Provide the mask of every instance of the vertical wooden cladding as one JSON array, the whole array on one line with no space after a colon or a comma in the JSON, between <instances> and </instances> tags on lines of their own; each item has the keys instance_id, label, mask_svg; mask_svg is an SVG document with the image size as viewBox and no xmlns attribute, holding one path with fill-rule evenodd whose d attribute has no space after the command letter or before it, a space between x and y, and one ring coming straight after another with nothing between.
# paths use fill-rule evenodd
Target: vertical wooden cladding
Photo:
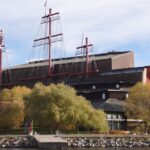
<instances>
[{"instance_id":1,"label":"vertical wooden cladding","mask_svg":"<svg viewBox=\"0 0 150 150\"><path fill-rule=\"evenodd\" d=\"M112 58L112 70L126 68L133 68L134 66L134 53L132 52L127 52L129 53L125 53L121 55L116 56Z\"/></svg>"},{"instance_id":2,"label":"vertical wooden cladding","mask_svg":"<svg viewBox=\"0 0 150 150\"><path fill-rule=\"evenodd\" d=\"M2 83L9 82L10 80L10 75L9 70L6 70L2 72L2 77L1 80L2 78Z\"/></svg>"},{"instance_id":3,"label":"vertical wooden cladding","mask_svg":"<svg viewBox=\"0 0 150 150\"><path fill-rule=\"evenodd\" d=\"M146 83L150 83L150 66L149 66L147 67L146 68L147 72L146 75Z\"/></svg>"},{"instance_id":4,"label":"vertical wooden cladding","mask_svg":"<svg viewBox=\"0 0 150 150\"><path fill-rule=\"evenodd\" d=\"M111 59L106 59L104 60L97 60L96 62L97 68L99 72L104 72L111 71L112 70L111 65L112 67Z\"/></svg>"},{"instance_id":5,"label":"vertical wooden cladding","mask_svg":"<svg viewBox=\"0 0 150 150\"><path fill-rule=\"evenodd\" d=\"M133 52L132 52L126 51L128 52L112 52L100 54L92 55L90 57L89 70L90 76L91 78L98 75L98 72L101 73L107 72L111 71L115 69L125 68L129 68L134 66L133 61ZM47 79L48 73L48 62L44 61L40 61L42 62L37 62L25 64L15 68L15 67L10 69L10 79L8 79L7 74L4 69L3 74L3 83L8 83L10 80L16 83L22 84L21 83L22 81L26 82L25 81L33 79L39 81L42 77L44 81L49 81L48 77ZM52 75L51 80L52 80L57 77L57 80L62 79L60 80L65 80L69 77L70 78L82 77L80 76L84 77L85 76L86 62L84 57L80 56L81 57L73 57L60 59L56 59L52 61L53 66L52 64L51 71ZM107 83L107 82L127 80L128 83L128 80L124 74L125 73L121 73L121 78L119 74L117 75L109 75L99 76L99 79L104 80L102 81ZM133 78L136 79L135 75Z\"/></svg>"},{"instance_id":6,"label":"vertical wooden cladding","mask_svg":"<svg viewBox=\"0 0 150 150\"><path fill-rule=\"evenodd\" d=\"M143 72L144 69L142 68L139 68L135 69L130 69L120 70L116 70L112 72L101 73L101 78L102 78L104 83L121 83L119 82L126 83L133 83L142 82L143 80L143 74L144 70Z\"/></svg>"}]
</instances>

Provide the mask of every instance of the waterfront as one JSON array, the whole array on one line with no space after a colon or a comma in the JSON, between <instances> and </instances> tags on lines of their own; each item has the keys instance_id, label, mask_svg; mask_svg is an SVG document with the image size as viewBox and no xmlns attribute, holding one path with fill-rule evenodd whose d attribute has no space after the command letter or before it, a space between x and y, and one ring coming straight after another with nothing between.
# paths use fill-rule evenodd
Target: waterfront
<instances>
[{"instance_id":1,"label":"waterfront","mask_svg":"<svg viewBox=\"0 0 150 150\"><path fill-rule=\"evenodd\" d=\"M17 136L6 136L0 137L0 147L5 149L10 148L17 149L19 148L23 150L23 148L30 149L31 150L38 148L43 148L51 150L78 150L111 150L118 149L120 150L125 149L123 150L130 149L149 150L150 148L150 136L145 136L139 135L135 136L131 135L126 136L120 135L93 135L72 135L68 137L67 135L61 138L54 135L45 135L29 136L21 135L23 136L19 136L15 135Z\"/></svg>"},{"instance_id":2,"label":"waterfront","mask_svg":"<svg viewBox=\"0 0 150 150\"><path fill-rule=\"evenodd\" d=\"M132 148L124 148L120 147L122 148L69 148L66 150L150 150L150 148L149 147L145 148L136 148L138 147Z\"/></svg>"},{"instance_id":3,"label":"waterfront","mask_svg":"<svg viewBox=\"0 0 150 150\"><path fill-rule=\"evenodd\" d=\"M137 148L139 147L131 148L127 148L121 147L119 148L69 148L66 150L150 150L150 147L144 148L141 147Z\"/></svg>"},{"instance_id":4,"label":"waterfront","mask_svg":"<svg viewBox=\"0 0 150 150\"><path fill-rule=\"evenodd\" d=\"M72 148L62 149L65 150L150 150L150 148L149 147L145 148L140 148L142 147L136 148L138 147L132 148L124 148L120 147L122 148ZM8 148L10 149L6 148L0 148L0 150L41 150L39 149L34 149L28 148L30 149L22 148ZM44 149L47 150L49 149Z\"/></svg>"}]
</instances>

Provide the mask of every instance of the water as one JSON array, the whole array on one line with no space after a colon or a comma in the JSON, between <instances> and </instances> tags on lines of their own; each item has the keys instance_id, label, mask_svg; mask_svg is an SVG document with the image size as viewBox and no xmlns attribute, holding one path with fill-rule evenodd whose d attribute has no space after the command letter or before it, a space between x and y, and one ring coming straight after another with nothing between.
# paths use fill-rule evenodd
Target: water
<instances>
[{"instance_id":1,"label":"water","mask_svg":"<svg viewBox=\"0 0 150 150\"><path fill-rule=\"evenodd\" d=\"M126 148L120 147L122 148L70 148L72 149L69 148L68 150L150 150L150 147L146 148Z\"/></svg>"},{"instance_id":2,"label":"water","mask_svg":"<svg viewBox=\"0 0 150 150\"><path fill-rule=\"evenodd\" d=\"M140 148L134 147L136 148L126 148L120 147L122 148L68 148L65 150L150 150L150 147L146 148L138 147ZM40 150L38 149L34 149L26 148L28 149L20 148L21 149L15 148L11 148L13 149L7 148L0 148L0 150ZM44 149L47 150L49 149ZM41 150L43 150L42 148Z\"/></svg>"}]
</instances>

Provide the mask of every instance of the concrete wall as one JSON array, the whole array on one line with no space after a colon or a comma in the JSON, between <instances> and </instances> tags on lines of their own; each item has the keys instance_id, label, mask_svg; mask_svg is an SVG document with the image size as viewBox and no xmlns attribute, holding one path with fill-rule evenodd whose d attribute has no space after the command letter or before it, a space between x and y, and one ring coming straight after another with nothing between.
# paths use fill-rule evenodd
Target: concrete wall
<instances>
[{"instance_id":1,"label":"concrete wall","mask_svg":"<svg viewBox=\"0 0 150 150\"><path fill-rule=\"evenodd\" d=\"M123 55L116 56L112 58L112 70L118 69L129 68L133 68L134 66L134 53L132 52L128 52L130 53L121 54Z\"/></svg>"}]
</instances>

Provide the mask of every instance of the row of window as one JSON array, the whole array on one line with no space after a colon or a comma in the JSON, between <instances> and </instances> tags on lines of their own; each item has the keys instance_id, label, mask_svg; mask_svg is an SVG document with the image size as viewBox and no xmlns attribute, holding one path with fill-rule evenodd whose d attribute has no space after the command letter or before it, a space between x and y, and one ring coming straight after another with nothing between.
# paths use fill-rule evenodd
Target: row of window
<instances>
[{"instance_id":1,"label":"row of window","mask_svg":"<svg viewBox=\"0 0 150 150\"><path fill-rule=\"evenodd\" d=\"M104 75L113 75L124 74L133 73L142 72L143 70L143 68L136 68L134 69L130 70L132 69L128 70L123 70L119 71L109 72L101 73L102 77Z\"/></svg>"},{"instance_id":2,"label":"row of window","mask_svg":"<svg viewBox=\"0 0 150 150\"><path fill-rule=\"evenodd\" d=\"M124 119L123 115L121 114L107 114L107 119Z\"/></svg>"},{"instance_id":3,"label":"row of window","mask_svg":"<svg viewBox=\"0 0 150 150\"><path fill-rule=\"evenodd\" d=\"M115 87L117 88L115 89L117 89L121 88L120 87L119 83L118 85L117 83ZM96 85L93 85L92 88L93 90L97 88Z\"/></svg>"},{"instance_id":4,"label":"row of window","mask_svg":"<svg viewBox=\"0 0 150 150\"><path fill-rule=\"evenodd\" d=\"M122 130L126 129L126 125L124 116L121 114L107 114L107 118L109 126L110 129L113 130Z\"/></svg>"},{"instance_id":5,"label":"row of window","mask_svg":"<svg viewBox=\"0 0 150 150\"><path fill-rule=\"evenodd\" d=\"M108 121L109 126L110 130L126 130L126 123L123 121Z\"/></svg>"},{"instance_id":6,"label":"row of window","mask_svg":"<svg viewBox=\"0 0 150 150\"><path fill-rule=\"evenodd\" d=\"M102 92L100 97L103 100L107 99L108 96L106 95L107 93L104 92L103 93ZM126 94L121 96L121 98L120 98L118 96L117 97L116 96L114 98L125 99L128 98L129 95L128 95L128 93L125 94ZM91 91L90 90L85 90L85 91L83 91L83 93L91 93ZM92 87L93 90L95 90L97 88L96 85L94 85ZM116 84L116 87L117 89L120 88L120 85L119 84ZM110 98L112 97L110 96ZM99 96L98 96L99 97ZM112 98L113 98L113 97Z\"/></svg>"},{"instance_id":7,"label":"row of window","mask_svg":"<svg viewBox=\"0 0 150 150\"><path fill-rule=\"evenodd\" d=\"M105 100L109 98L114 98L122 100L123 98L123 100L127 98L128 98L129 94L127 93L123 93L120 95L119 93L119 95L116 93L108 95L107 91L105 94L105 92L92 94L91 95L90 91L84 91L82 92L86 94L86 98L89 99L94 99L92 98Z\"/></svg>"}]
</instances>

